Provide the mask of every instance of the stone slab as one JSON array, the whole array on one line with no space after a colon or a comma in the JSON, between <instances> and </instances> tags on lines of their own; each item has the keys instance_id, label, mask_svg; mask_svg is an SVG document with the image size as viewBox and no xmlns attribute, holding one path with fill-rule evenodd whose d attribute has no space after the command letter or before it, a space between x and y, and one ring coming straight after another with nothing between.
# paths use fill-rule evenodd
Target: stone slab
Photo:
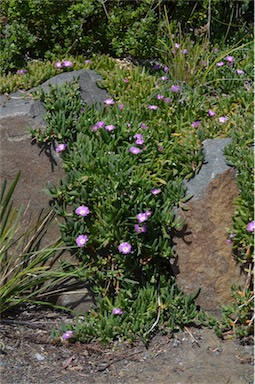
<instances>
[{"instance_id":1,"label":"stone slab","mask_svg":"<svg viewBox=\"0 0 255 384\"><path fill-rule=\"evenodd\" d=\"M177 283L187 295L193 293L200 287L201 291L196 303L205 310L214 314L220 313L220 306L232 302L231 285L243 285L244 279L234 258L231 245L227 243L227 231L232 227L232 217L234 213L234 202L239 194L235 179L235 170L227 165L223 152L226 145L230 143L231 139L215 139L213 140L206 140L203 144L205 152L205 163L200 171L187 185L187 195L193 194L193 198L184 207L188 210L177 213L186 219L187 226L174 238L178 269L177 276Z\"/></svg>"}]
</instances>

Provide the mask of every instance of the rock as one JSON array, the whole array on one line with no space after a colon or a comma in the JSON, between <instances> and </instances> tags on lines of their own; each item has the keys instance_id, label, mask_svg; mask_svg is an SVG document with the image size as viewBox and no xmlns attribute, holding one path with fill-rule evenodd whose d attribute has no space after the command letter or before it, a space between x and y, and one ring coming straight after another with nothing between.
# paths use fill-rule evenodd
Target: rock
<instances>
[{"instance_id":1,"label":"rock","mask_svg":"<svg viewBox=\"0 0 255 384\"><path fill-rule=\"evenodd\" d=\"M60 306L66 307L72 310L74 314L80 315L84 315L84 313L94 307L95 307L95 298L94 298L92 293L87 289L85 288L81 288L83 289L76 289L65 292L56 297L56 304Z\"/></svg>"},{"instance_id":2,"label":"rock","mask_svg":"<svg viewBox=\"0 0 255 384\"><path fill-rule=\"evenodd\" d=\"M14 206L18 207L22 204L25 208L29 204L22 226L22 231L25 231L29 224L37 219L42 212L46 213L49 209L49 198L44 190L48 183L55 186L60 178L64 177L64 172L61 166L60 158L57 153L48 149L42 150L36 145L31 145L31 137L28 132L28 128L39 128L43 129L45 126L44 120L45 110L42 103L38 100L34 100L30 91L25 92L19 91L8 96L4 95L0 95L0 121L1 143L0 172L0 180L2 181L6 178L9 185L15 178L18 172L21 171L21 176L14 194ZM97 82L101 80L101 76L94 71L86 70L82 70L59 74L33 90L42 88L47 92L49 89L49 84L56 85L60 85L79 77L79 81L81 96L86 104L101 103L109 96L105 90L101 89L97 86ZM54 241L60 236L60 231L56 222L52 222L51 226L43 240L42 245L49 244ZM72 297L70 301L82 303L83 297L87 307L89 301L88 296L80 292L76 294L72 292ZM67 258L71 259L69 253Z\"/></svg>"},{"instance_id":3,"label":"rock","mask_svg":"<svg viewBox=\"0 0 255 384\"><path fill-rule=\"evenodd\" d=\"M187 188L187 195L194 195L184 207L189 210L178 213L185 217L187 225L175 238L177 261L179 272L177 276L177 283L186 294L191 294L201 287L201 292L196 302L202 309L215 314L219 313L221 304L227 304L232 301L231 290L231 285L243 285L244 277L240 275L240 270L233 257L231 245L227 243L227 230L231 228L234 209L234 202L239 193L235 180L235 170L226 165L223 151L232 139L215 139L203 141L203 147L205 154L205 163L198 174L186 184Z\"/></svg>"},{"instance_id":4,"label":"rock","mask_svg":"<svg viewBox=\"0 0 255 384\"><path fill-rule=\"evenodd\" d=\"M44 119L45 111L42 103L38 100L34 100L31 96L31 90L26 92L16 92L8 96L0 95L0 121L1 143L0 172L0 180L6 178L9 183L14 179L18 172L21 171L21 177L16 189L14 197L15 204L18 208L22 203L25 207L29 202L29 206L26 217L27 218L38 216L41 211L47 211L49 208L49 199L44 190L48 183L55 185L60 178L64 177L64 173L61 167L60 159L57 153L49 150L43 151L36 145L31 145L31 138L27 128L42 128L45 126ZM47 92L49 89L49 84L53 85L60 85L79 77L79 82L81 95L85 103L89 104L96 103L102 103L108 96L106 91L97 87L97 83L102 77L94 71L86 70L80 70L61 74L52 78L33 90L42 88ZM53 231L51 238L56 239L56 231Z\"/></svg>"}]
</instances>

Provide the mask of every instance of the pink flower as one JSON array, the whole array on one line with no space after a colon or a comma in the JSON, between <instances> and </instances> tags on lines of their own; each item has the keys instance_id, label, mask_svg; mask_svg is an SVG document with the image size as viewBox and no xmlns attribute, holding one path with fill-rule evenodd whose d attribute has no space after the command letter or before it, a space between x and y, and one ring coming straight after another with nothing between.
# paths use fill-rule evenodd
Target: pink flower
<instances>
[{"instance_id":1,"label":"pink flower","mask_svg":"<svg viewBox=\"0 0 255 384\"><path fill-rule=\"evenodd\" d=\"M224 62L221 61L217 63L216 64L217 67L221 67L224 66Z\"/></svg>"},{"instance_id":2,"label":"pink flower","mask_svg":"<svg viewBox=\"0 0 255 384\"><path fill-rule=\"evenodd\" d=\"M110 132L114 130L116 127L113 125L108 125L104 127L106 128L105 129Z\"/></svg>"},{"instance_id":3,"label":"pink flower","mask_svg":"<svg viewBox=\"0 0 255 384\"><path fill-rule=\"evenodd\" d=\"M89 60L85 60L84 63L85 64L90 64L91 62L91 60L87 59Z\"/></svg>"},{"instance_id":4,"label":"pink flower","mask_svg":"<svg viewBox=\"0 0 255 384\"><path fill-rule=\"evenodd\" d=\"M129 80L126 78L125 77L123 81L126 83L129 83Z\"/></svg>"},{"instance_id":5,"label":"pink flower","mask_svg":"<svg viewBox=\"0 0 255 384\"><path fill-rule=\"evenodd\" d=\"M62 62L56 62L54 66L55 68L60 69L62 68Z\"/></svg>"},{"instance_id":6,"label":"pink flower","mask_svg":"<svg viewBox=\"0 0 255 384\"><path fill-rule=\"evenodd\" d=\"M67 340L73 336L73 331L69 330L65 332L62 336L63 341L64 340Z\"/></svg>"},{"instance_id":7,"label":"pink flower","mask_svg":"<svg viewBox=\"0 0 255 384\"><path fill-rule=\"evenodd\" d=\"M160 79L163 81L167 81L168 79L168 77L166 76L162 76Z\"/></svg>"},{"instance_id":8,"label":"pink flower","mask_svg":"<svg viewBox=\"0 0 255 384\"><path fill-rule=\"evenodd\" d=\"M141 128L143 129L147 129L148 127L146 124L142 123L141 124Z\"/></svg>"},{"instance_id":9,"label":"pink flower","mask_svg":"<svg viewBox=\"0 0 255 384\"><path fill-rule=\"evenodd\" d=\"M104 121L100 121L95 124L97 128L104 128L105 126L105 122Z\"/></svg>"},{"instance_id":10,"label":"pink flower","mask_svg":"<svg viewBox=\"0 0 255 384\"><path fill-rule=\"evenodd\" d=\"M208 116L212 117L216 115L216 113L212 110L208 110Z\"/></svg>"},{"instance_id":11,"label":"pink flower","mask_svg":"<svg viewBox=\"0 0 255 384\"><path fill-rule=\"evenodd\" d=\"M115 315L122 315L123 313L122 309L120 308L115 308L112 310L112 314Z\"/></svg>"},{"instance_id":12,"label":"pink flower","mask_svg":"<svg viewBox=\"0 0 255 384\"><path fill-rule=\"evenodd\" d=\"M87 235L79 235L76 239L76 243L78 247L83 247L87 242L89 240Z\"/></svg>"},{"instance_id":13,"label":"pink flower","mask_svg":"<svg viewBox=\"0 0 255 384\"><path fill-rule=\"evenodd\" d=\"M172 99L168 97L166 98L164 98L164 102L167 103L173 102L172 101Z\"/></svg>"},{"instance_id":14,"label":"pink flower","mask_svg":"<svg viewBox=\"0 0 255 384\"><path fill-rule=\"evenodd\" d=\"M142 151L138 148L133 146L128 150L133 154L138 154Z\"/></svg>"},{"instance_id":15,"label":"pink flower","mask_svg":"<svg viewBox=\"0 0 255 384\"><path fill-rule=\"evenodd\" d=\"M131 252L131 246L128 242L124 242L120 244L118 248L119 252L123 254L127 254Z\"/></svg>"},{"instance_id":16,"label":"pink flower","mask_svg":"<svg viewBox=\"0 0 255 384\"><path fill-rule=\"evenodd\" d=\"M145 213L140 213L137 215L137 219L139 223L141 223L145 222L148 218L150 215L151 217L151 213L148 209Z\"/></svg>"},{"instance_id":17,"label":"pink flower","mask_svg":"<svg viewBox=\"0 0 255 384\"><path fill-rule=\"evenodd\" d=\"M253 232L255 229L255 221L254 220L250 222L247 224L246 230L249 232Z\"/></svg>"},{"instance_id":18,"label":"pink flower","mask_svg":"<svg viewBox=\"0 0 255 384\"><path fill-rule=\"evenodd\" d=\"M158 106L154 105L149 105L147 108L151 110L157 110L158 108Z\"/></svg>"},{"instance_id":19,"label":"pink flower","mask_svg":"<svg viewBox=\"0 0 255 384\"><path fill-rule=\"evenodd\" d=\"M218 48L214 48L213 52L216 53L218 52Z\"/></svg>"},{"instance_id":20,"label":"pink flower","mask_svg":"<svg viewBox=\"0 0 255 384\"><path fill-rule=\"evenodd\" d=\"M123 105L125 104L118 104L119 109L122 110L123 110L125 106Z\"/></svg>"},{"instance_id":21,"label":"pink flower","mask_svg":"<svg viewBox=\"0 0 255 384\"><path fill-rule=\"evenodd\" d=\"M62 64L64 68L65 67L72 67L73 65L74 64L70 61L66 60L64 60Z\"/></svg>"},{"instance_id":22,"label":"pink flower","mask_svg":"<svg viewBox=\"0 0 255 384\"><path fill-rule=\"evenodd\" d=\"M228 121L228 117L226 116L223 116L219 117L219 122L222 124L227 122Z\"/></svg>"},{"instance_id":23,"label":"pink flower","mask_svg":"<svg viewBox=\"0 0 255 384\"><path fill-rule=\"evenodd\" d=\"M161 191L160 189L152 189L151 192L153 195L156 195L162 192Z\"/></svg>"},{"instance_id":24,"label":"pink flower","mask_svg":"<svg viewBox=\"0 0 255 384\"><path fill-rule=\"evenodd\" d=\"M22 75L27 73L27 70L25 69L21 69L17 71L17 74Z\"/></svg>"},{"instance_id":25,"label":"pink flower","mask_svg":"<svg viewBox=\"0 0 255 384\"><path fill-rule=\"evenodd\" d=\"M175 93L181 92L180 91L180 87L177 85L173 85L170 89L170 91L174 92Z\"/></svg>"},{"instance_id":26,"label":"pink flower","mask_svg":"<svg viewBox=\"0 0 255 384\"><path fill-rule=\"evenodd\" d=\"M201 121L196 121L191 124L193 128L197 128L201 123Z\"/></svg>"},{"instance_id":27,"label":"pink flower","mask_svg":"<svg viewBox=\"0 0 255 384\"><path fill-rule=\"evenodd\" d=\"M169 71L169 67L168 66L164 66L163 70L165 71L163 72L168 72Z\"/></svg>"},{"instance_id":28,"label":"pink flower","mask_svg":"<svg viewBox=\"0 0 255 384\"><path fill-rule=\"evenodd\" d=\"M60 152L64 151L67 147L67 144L63 143L59 144L55 149L55 151L59 153Z\"/></svg>"},{"instance_id":29,"label":"pink flower","mask_svg":"<svg viewBox=\"0 0 255 384\"><path fill-rule=\"evenodd\" d=\"M176 49L179 49L180 48L180 44L179 43L175 43L174 45Z\"/></svg>"},{"instance_id":30,"label":"pink flower","mask_svg":"<svg viewBox=\"0 0 255 384\"><path fill-rule=\"evenodd\" d=\"M157 97L158 100L165 98L164 97L162 94L158 94Z\"/></svg>"},{"instance_id":31,"label":"pink flower","mask_svg":"<svg viewBox=\"0 0 255 384\"><path fill-rule=\"evenodd\" d=\"M145 143L144 142L142 134L135 134L134 137L136 139L136 143L137 145L141 145Z\"/></svg>"},{"instance_id":32,"label":"pink flower","mask_svg":"<svg viewBox=\"0 0 255 384\"><path fill-rule=\"evenodd\" d=\"M87 206L81 205L83 206L79 206L75 211L76 214L83 217L86 217L90 212L89 208Z\"/></svg>"},{"instance_id":33,"label":"pink flower","mask_svg":"<svg viewBox=\"0 0 255 384\"><path fill-rule=\"evenodd\" d=\"M113 99L111 98L104 100L104 104L110 106L110 105L114 105L115 103Z\"/></svg>"},{"instance_id":34,"label":"pink flower","mask_svg":"<svg viewBox=\"0 0 255 384\"><path fill-rule=\"evenodd\" d=\"M236 72L239 76L240 75L244 74L244 71L240 69L236 70Z\"/></svg>"},{"instance_id":35,"label":"pink flower","mask_svg":"<svg viewBox=\"0 0 255 384\"><path fill-rule=\"evenodd\" d=\"M225 59L229 64L233 64L234 62L234 57L229 55L225 57Z\"/></svg>"},{"instance_id":36,"label":"pink flower","mask_svg":"<svg viewBox=\"0 0 255 384\"><path fill-rule=\"evenodd\" d=\"M139 235L139 233L143 233L147 232L147 226L145 225L140 226L139 224L135 224L134 226L135 230Z\"/></svg>"}]
</instances>

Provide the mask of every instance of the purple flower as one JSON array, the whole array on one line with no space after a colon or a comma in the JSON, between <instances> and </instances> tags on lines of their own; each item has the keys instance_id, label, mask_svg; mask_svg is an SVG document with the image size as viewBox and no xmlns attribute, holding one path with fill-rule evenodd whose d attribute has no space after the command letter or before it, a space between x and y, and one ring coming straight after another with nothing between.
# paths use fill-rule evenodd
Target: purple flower
<instances>
[{"instance_id":1,"label":"purple flower","mask_svg":"<svg viewBox=\"0 0 255 384\"><path fill-rule=\"evenodd\" d=\"M118 104L119 109L122 110L123 110L125 106L123 105L125 104Z\"/></svg>"},{"instance_id":2,"label":"purple flower","mask_svg":"<svg viewBox=\"0 0 255 384\"><path fill-rule=\"evenodd\" d=\"M224 116L220 116L222 117L219 117L219 122L222 124L228 121L228 117Z\"/></svg>"},{"instance_id":3,"label":"purple flower","mask_svg":"<svg viewBox=\"0 0 255 384\"><path fill-rule=\"evenodd\" d=\"M65 67L72 67L73 65L74 64L70 61L66 60L64 60L62 64L64 68Z\"/></svg>"},{"instance_id":4,"label":"purple flower","mask_svg":"<svg viewBox=\"0 0 255 384\"><path fill-rule=\"evenodd\" d=\"M180 87L177 85L173 85L170 89L170 91L174 92L175 93L181 92L180 91Z\"/></svg>"},{"instance_id":5,"label":"purple flower","mask_svg":"<svg viewBox=\"0 0 255 384\"><path fill-rule=\"evenodd\" d=\"M171 53L172 51L172 54L174 54L176 53L176 50L172 49Z\"/></svg>"},{"instance_id":6,"label":"purple flower","mask_svg":"<svg viewBox=\"0 0 255 384\"><path fill-rule=\"evenodd\" d=\"M157 110L158 108L158 106L154 105L149 105L147 108L151 110Z\"/></svg>"},{"instance_id":7,"label":"purple flower","mask_svg":"<svg viewBox=\"0 0 255 384\"><path fill-rule=\"evenodd\" d=\"M234 62L234 57L233 56L229 56L229 55L225 57L225 59L229 64L233 64Z\"/></svg>"},{"instance_id":8,"label":"purple flower","mask_svg":"<svg viewBox=\"0 0 255 384\"><path fill-rule=\"evenodd\" d=\"M139 235L139 233L143 233L147 232L147 226L145 225L139 226L139 224L135 224L134 226L135 230Z\"/></svg>"},{"instance_id":9,"label":"purple flower","mask_svg":"<svg viewBox=\"0 0 255 384\"><path fill-rule=\"evenodd\" d=\"M57 147L56 145L55 151L59 153L60 152L64 151L67 147L67 144L63 143L59 144Z\"/></svg>"},{"instance_id":10,"label":"purple flower","mask_svg":"<svg viewBox=\"0 0 255 384\"><path fill-rule=\"evenodd\" d=\"M129 151L133 154L138 154L142 151L138 148L133 146L131 147L130 147Z\"/></svg>"},{"instance_id":11,"label":"purple flower","mask_svg":"<svg viewBox=\"0 0 255 384\"><path fill-rule=\"evenodd\" d=\"M100 121L95 124L98 129L106 127L105 126L105 122L104 121Z\"/></svg>"},{"instance_id":12,"label":"purple flower","mask_svg":"<svg viewBox=\"0 0 255 384\"><path fill-rule=\"evenodd\" d=\"M129 80L126 78L125 77L123 81L126 83L129 83Z\"/></svg>"},{"instance_id":13,"label":"purple flower","mask_svg":"<svg viewBox=\"0 0 255 384\"><path fill-rule=\"evenodd\" d=\"M141 124L141 128L143 129L147 129L148 127L146 124L142 123Z\"/></svg>"},{"instance_id":14,"label":"purple flower","mask_svg":"<svg viewBox=\"0 0 255 384\"><path fill-rule=\"evenodd\" d=\"M216 53L218 52L218 48L214 48L213 52Z\"/></svg>"},{"instance_id":15,"label":"purple flower","mask_svg":"<svg viewBox=\"0 0 255 384\"><path fill-rule=\"evenodd\" d=\"M163 70L165 71L163 72L168 72L169 71L169 67L168 66L164 66Z\"/></svg>"},{"instance_id":16,"label":"purple flower","mask_svg":"<svg viewBox=\"0 0 255 384\"><path fill-rule=\"evenodd\" d=\"M196 121L191 124L193 128L197 128L201 123L201 121Z\"/></svg>"},{"instance_id":17,"label":"purple flower","mask_svg":"<svg viewBox=\"0 0 255 384\"><path fill-rule=\"evenodd\" d=\"M157 70L161 68L160 64L154 64L152 67L152 69Z\"/></svg>"},{"instance_id":18,"label":"purple flower","mask_svg":"<svg viewBox=\"0 0 255 384\"><path fill-rule=\"evenodd\" d=\"M87 59L89 60L85 60L84 63L86 64L90 64L91 62L91 60Z\"/></svg>"},{"instance_id":19,"label":"purple flower","mask_svg":"<svg viewBox=\"0 0 255 384\"><path fill-rule=\"evenodd\" d=\"M105 129L110 132L114 130L116 127L113 125L108 125L104 127L106 128Z\"/></svg>"},{"instance_id":20,"label":"purple flower","mask_svg":"<svg viewBox=\"0 0 255 384\"><path fill-rule=\"evenodd\" d=\"M162 192L161 191L160 189L152 189L151 192L153 195L156 195Z\"/></svg>"},{"instance_id":21,"label":"purple flower","mask_svg":"<svg viewBox=\"0 0 255 384\"><path fill-rule=\"evenodd\" d=\"M56 62L54 66L55 68L60 69L62 68L62 62Z\"/></svg>"},{"instance_id":22,"label":"purple flower","mask_svg":"<svg viewBox=\"0 0 255 384\"><path fill-rule=\"evenodd\" d=\"M137 219L139 223L143 223L144 222L148 219L148 215L147 217L146 213L140 213L137 215Z\"/></svg>"},{"instance_id":23,"label":"purple flower","mask_svg":"<svg viewBox=\"0 0 255 384\"><path fill-rule=\"evenodd\" d=\"M158 100L165 98L164 97L162 94L158 94L157 97Z\"/></svg>"},{"instance_id":24,"label":"purple flower","mask_svg":"<svg viewBox=\"0 0 255 384\"><path fill-rule=\"evenodd\" d=\"M112 314L115 315L122 315L123 313L122 309L120 308L115 308L112 310Z\"/></svg>"},{"instance_id":25,"label":"purple flower","mask_svg":"<svg viewBox=\"0 0 255 384\"><path fill-rule=\"evenodd\" d=\"M104 104L110 106L110 105L114 105L115 103L113 99L111 98L104 100Z\"/></svg>"},{"instance_id":26,"label":"purple flower","mask_svg":"<svg viewBox=\"0 0 255 384\"><path fill-rule=\"evenodd\" d=\"M150 215L151 217L151 213L148 209L145 213L140 213L137 215L137 219L139 223L145 222L148 218Z\"/></svg>"},{"instance_id":27,"label":"purple flower","mask_svg":"<svg viewBox=\"0 0 255 384\"><path fill-rule=\"evenodd\" d=\"M144 143L144 142L142 134L138 134L140 133L136 134L133 136L136 140L136 144L139 145L145 144Z\"/></svg>"},{"instance_id":28,"label":"purple flower","mask_svg":"<svg viewBox=\"0 0 255 384\"><path fill-rule=\"evenodd\" d=\"M188 54L188 50L186 49L185 49L181 52L185 55Z\"/></svg>"},{"instance_id":29,"label":"purple flower","mask_svg":"<svg viewBox=\"0 0 255 384\"><path fill-rule=\"evenodd\" d=\"M27 70L25 69L21 69L17 71L17 74L22 75L27 73Z\"/></svg>"},{"instance_id":30,"label":"purple flower","mask_svg":"<svg viewBox=\"0 0 255 384\"><path fill-rule=\"evenodd\" d=\"M118 248L119 252L123 254L127 254L131 252L131 246L128 242L124 242L120 244Z\"/></svg>"},{"instance_id":31,"label":"purple flower","mask_svg":"<svg viewBox=\"0 0 255 384\"><path fill-rule=\"evenodd\" d=\"M244 74L244 71L240 69L236 70L236 72L239 76L240 75Z\"/></svg>"},{"instance_id":32,"label":"purple flower","mask_svg":"<svg viewBox=\"0 0 255 384\"><path fill-rule=\"evenodd\" d=\"M168 97L166 98L164 98L164 102L167 103L173 102L172 101L172 99Z\"/></svg>"},{"instance_id":33,"label":"purple flower","mask_svg":"<svg viewBox=\"0 0 255 384\"><path fill-rule=\"evenodd\" d=\"M164 150L163 146L159 146L158 149L159 152L163 152Z\"/></svg>"},{"instance_id":34,"label":"purple flower","mask_svg":"<svg viewBox=\"0 0 255 384\"><path fill-rule=\"evenodd\" d=\"M82 247L86 244L88 240L89 240L87 235L80 235L76 238L76 242L77 246Z\"/></svg>"},{"instance_id":35,"label":"purple flower","mask_svg":"<svg viewBox=\"0 0 255 384\"><path fill-rule=\"evenodd\" d=\"M179 43L175 43L174 45L176 49L179 49L180 48L180 44Z\"/></svg>"},{"instance_id":36,"label":"purple flower","mask_svg":"<svg viewBox=\"0 0 255 384\"><path fill-rule=\"evenodd\" d=\"M64 340L67 340L73 336L73 331L69 330L65 332L62 336L63 341Z\"/></svg>"},{"instance_id":37,"label":"purple flower","mask_svg":"<svg viewBox=\"0 0 255 384\"><path fill-rule=\"evenodd\" d=\"M221 67L224 66L224 62L221 61L217 63L216 64L217 67Z\"/></svg>"},{"instance_id":38,"label":"purple flower","mask_svg":"<svg viewBox=\"0 0 255 384\"><path fill-rule=\"evenodd\" d=\"M255 229L255 221L254 220L250 222L247 224L246 230L249 232L253 232Z\"/></svg>"},{"instance_id":39,"label":"purple flower","mask_svg":"<svg viewBox=\"0 0 255 384\"><path fill-rule=\"evenodd\" d=\"M208 110L208 116L212 117L216 115L216 113L212 110Z\"/></svg>"},{"instance_id":40,"label":"purple flower","mask_svg":"<svg viewBox=\"0 0 255 384\"><path fill-rule=\"evenodd\" d=\"M168 77L166 76L162 76L160 79L163 81L167 81L168 79Z\"/></svg>"},{"instance_id":41,"label":"purple flower","mask_svg":"<svg viewBox=\"0 0 255 384\"><path fill-rule=\"evenodd\" d=\"M90 212L89 208L87 206L81 205L83 206L79 206L75 211L76 214L80 216L86 217Z\"/></svg>"},{"instance_id":42,"label":"purple flower","mask_svg":"<svg viewBox=\"0 0 255 384\"><path fill-rule=\"evenodd\" d=\"M230 233L229 236L228 240L227 238L227 243L230 244L232 243L232 240L231 239L236 236L235 235L234 233Z\"/></svg>"}]
</instances>

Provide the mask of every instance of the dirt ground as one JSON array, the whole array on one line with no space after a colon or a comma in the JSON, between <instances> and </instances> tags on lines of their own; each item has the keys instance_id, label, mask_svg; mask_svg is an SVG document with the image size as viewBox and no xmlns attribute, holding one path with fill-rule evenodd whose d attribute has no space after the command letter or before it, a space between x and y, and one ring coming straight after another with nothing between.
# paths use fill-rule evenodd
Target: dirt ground
<instances>
[{"instance_id":1,"label":"dirt ground","mask_svg":"<svg viewBox=\"0 0 255 384\"><path fill-rule=\"evenodd\" d=\"M70 315L50 310L39 310L35 307L31 307L21 313L0 320L0 384L105 384L131 384L135 383L144 384L154 383L163 384L254 384L253 363L253 347L251 338L242 341L232 340L222 340L216 337L213 331L206 328L188 328L183 332L163 336L159 334L154 337L147 349L140 341L133 345L115 343L106 347L96 343L83 344L79 343L58 345L51 339L51 332L53 328L59 329L61 323L69 324L74 320Z\"/></svg>"}]
</instances>

